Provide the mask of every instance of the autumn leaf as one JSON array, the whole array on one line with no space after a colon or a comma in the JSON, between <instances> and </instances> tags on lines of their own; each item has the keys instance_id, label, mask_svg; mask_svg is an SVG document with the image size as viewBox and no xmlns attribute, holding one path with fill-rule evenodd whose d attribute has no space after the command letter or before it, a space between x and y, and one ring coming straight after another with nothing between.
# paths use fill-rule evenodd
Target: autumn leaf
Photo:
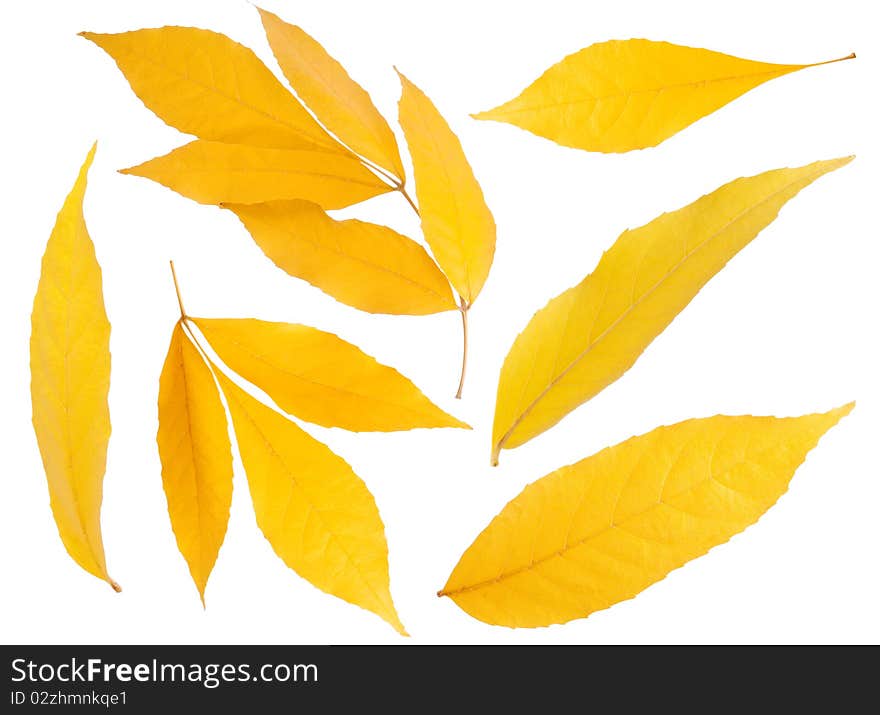
<instances>
[{"instance_id":1,"label":"autumn leaf","mask_svg":"<svg viewBox=\"0 0 880 715\"><path fill-rule=\"evenodd\" d=\"M89 573L107 582L117 591L121 590L108 574L101 530L100 519L107 451L111 430L108 400L111 361L109 348L110 326L104 307L101 270L84 220L83 206L88 174L96 149L93 145L82 166L75 183L59 212L46 246L31 318L30 361L33 424L47 480L52 512L62 541L71 558Z\"/></svg>"},{"instance_id":2,"label":"autumn leaf","mask_svg":"<svg viewBox=\"0 0 880 715\"><path fill-rule=\"evenodd\" d=\"M175 326L161 376L158 402L159 424L157 440L162 467L162 478L172 526L180 552L185 558L203 604L206 585L225 537L232 499L233 477L231 450L225 411L211 371L186 333L182 319Z\"/></svg>"},{"instance_id":3,"label":"autumn leaf","mask_svg":"<svg viewBox=\"0 0 880 715\"><path fill-rule=\"evenodd\" d=\"M216 370L231 413L242 461L247 475L257 523L277 554L289 567L318 588L379 615L403 635L407 634L396 612L390 593L387 545L382 521L372 495L363 482L345 461L289 420L259 402Z\"/></svg>"},{"instance_id":4,"label":"autumn leaf","mask_svg":"<svg viewBox=\"0 0 880 715\"><path fill-rule=\"evenodd\" d=\"M394 369L380 363L353 345L330 333L305 325L271 322L252 319L217 319L191 318L211 347L229 368L261 389L285 411L303 420L327 427L339 427L353 431L392 431L431 427L469 427L436 406L410 381Z\"/></svg>"},{"instance_id":5,"label":"autumn leaf","mask_svg":"<svg viewBox=\"0 0 880 715\"><path fill-rule=\"evenodd\" d=\"M287 23L272 13L258 8L266 34L274 54L286 78L304 104L311 109L322 124L356 153L380 168L390 172L396 184L404 184L405 176L396 139L387 122L376 108L367 92L349 76L345 69L314 39L301 28Z\"/></svg>"},{"instance_id":6,"label":"autumn leaf","mask_svg":"<svg viewBox=\"0 0 880 715\"><path fill-rule=\"evenodd\" d=\"M392 190L390 186L383 182L354 156L319 150L293 150L266 148L197 140L135 167L124 169L121 173L144 177L161 184L186 197L204 204L249 203L286 199L301 199L314 202L327 209L340 209Z\"/></svg>"},{"instance_id":7,"label":"autumn leaf","mask_svg":"<svg viewBox=\"0 0 880 715\"><path fill-rule=\"evenodd\" d=\"M469 307L476 300L489 273L495 249L495 223L459 141L428 97L404 76L398 72L403 89L400 101L400 120L412 157L422 226L426 240L439 264L462 299Z\"/></svg>"},{"instance_id":8,"label":"autumn leaf","mask_svg":"<svg viewBox=\"0 0 880 715\"><path fill-rule=\"evenodd\" d=\"M707 50L642 39L629 39L597 43L570 55L549 69L514 99L491 110L475 114L475 118L510 123L565 146L600 152L622 152L654 146L766 81L806 68L854 58L854 54L835 60L804 65L757 62Z\"/></svg>"},{"instance_id":9,"label":"autumn leaf","mask_svg":"<svg viewBox=\"0 0 880 715\"><path fill-rule=\"evenodd\" d=\"M135 93L149 109L172 127L207 140L282 149L346 151L315 120L295 97L291 95L252 51L222 34L197 28L172 26L113 34L82 32L82 36L98 45L114 59Z\"/></svg>"},{"instance_id":10,"label":"autumn leaf","mask_svg":"<svg viewBox=\"0 0 880 715\"><path fill-rule=\"evenodd\" d=\"M777 216L782 206L815 179L852 161L850 156L791 169L780 169L730 182L686 207L661 216L642 227L624 232L603 256L595 270L578 285L558 295L536 314L515 341L505 360L499 380L492 443L492 463L497 464L500 450L518 447L543 432L619 378L711 278Z\"/></svg>"},{"instance_id":11,"label":"autumn leaf","mask_svg":"<svg viewBox=\"0 0 880 715\"><path fill-rule=\"evenodd\" d=\"M465 344L461 379L457 396L461 396L467 357L467 313L481 291L489 272L494 256L496 230L494 220L458 139L431 101L420 89L398 72L402 86L402 94L399 105L399 120L411 153L423 234L438 263L459 295L464 328Z\"/></svg>"},{"instance_id":12,"label":"autumn leaf","mask_svg":"<svg viewBox=\"0 0 880 715\"><path fill-rule=\"evenodd\" d=\"M278 201L251 205L233 204L224 205L237 215L261 249L277 266L291 275L305 280L341 302L371 313L424 315L457 309L448 281L424 248L411 239L383 226L352 219L336 222L317 205L304 201Z\"/></svg>"},{"instance_id":13,"label":"autumn leaf","mask_svg":"<svg viewBox=\"0 0 880 715\"><path fill-rule=\"evenodd\" d=\"M853 403L825 413L792 418L720 416L689 420L635 437L537 480L512 500L467 549L440 594L451 597L466 613L486 623L515 627L545 626L580 618L634 596L679 567L752 525L787 489L792 475L822 435L852 410Z\"/></svg>"}]
</instances>

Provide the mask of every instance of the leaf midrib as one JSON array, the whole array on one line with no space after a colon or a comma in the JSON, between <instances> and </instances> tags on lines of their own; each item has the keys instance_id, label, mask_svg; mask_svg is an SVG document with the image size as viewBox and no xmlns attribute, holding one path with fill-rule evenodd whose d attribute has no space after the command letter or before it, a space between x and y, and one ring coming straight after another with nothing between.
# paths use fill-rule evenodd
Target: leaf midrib
<instances>
[{"instance_id":1,"label":"leaf midrib","mask_svg":"<svg viewBox=\"0 0 880 715\"><path fill-rule=\"evenodd\" d=\"M134 48L129 48L130 53L146 63L162 69L171 75L197 86L207 92L212 93L259 115L292 132L299 137L317 146L334 149L333 144L328 144L305 130L290 123L272 113L257 107L244 101L239 97L220 90L217 86L210 85L195 79L185 72L181 72L171 65L156 61L150 54L138 51ZM266 70L282 91L286 91L274 75L266 67ZM255 60L265 68L265 66L254 53ZM294 103L298 101L295 97L286 92ZM235 72L236 80L239 75Z\"/></svg>"},{"instance_id":2,"label":"leaf midrib","mask_svg":"<svg viewBox=\"0 0 880 715\"><path fill-rule=\"evenodd\" d=\"M100 531L98 535L98 543L93 543L93 537L86 525L90 522L85 517L80 496L80 485L74 477L76 471L73 464L75 451L71 436L70 421L71 391L70 356L76 343L71 341L71 326L72 310L69 302L65 300L65 343L62 347L63 355L63 408L65 415L63 426L65 450L65 468L70 477L69 482L70 493L78 520L78 527L82 534L89 553L103 580L110 582ZM82 202L85 192L85 181L81 190L76 185L66 199L61 212L71 207L79 213L70 220L71 225L66 227L55 225L50 240L61 240L56 231L70 230L70 236L71 253L75 253L75 247L81 237L80 228L85 230L86 239L90 241L82 212L81 203L78 208L71 203L73 195L79 190L77 199ZM74 296L74 262L69 260L64 267L67 271L67 296ZM38 286L38 296L42 294L44 286L42 276ZM46 283L45 287L53 287L57 289L57 283ZM84 281L80 280L76 290Z\"/></svg>"},{"instance_id":3,"label":"leaf midrib","mask_svg":"<svg viewBox=\"0 0 880 715\"><path fill-rule=\"evenodd\" d=\"M328 252L373 269L380 272L386 273L412 285L424 292L439 298L445 303L447 298L426 285L418 281L388 267L319 242L289 230L283 229L285 234L296 240L304 241L319 250ZM397 237L411 243L423 251L424 249L415 241L384 226L378 228L386 229ZM356 220L337 221L331 218L329 220L344 230L345 226L351 227L351 221L358 223L364 223ZM253 218L255 222L259 223L265 228L274 228L270 221ZM425 251L424 255L436 266L429 254ZM454 302L445 310L453 310L455 306Z\"/></svg>"},{"instance_id":4,"label":"leaf midrib","mask_svg":"<svg viewBox=\"0 0 880 715\"><path fill-rule=\"evenodd\" d=\"M736 75L688 82L676 83L658 87L627 91L621 91L599 96L590 96L576 99L545 104L537 104L519 108L502 109L503 106L483 113L488 118L493 114L513 114L544 110L593 102L600 102L608 100L654 93L661 93L667 91L716 83L728 82L757 77L770 77L774 75L780 76L811 66L809 65L781 65L779 69L740 75Z\"/></svg>"},{"instance_id":5,"label":"leaf midrib","mask_svg":"<svg viewBox=\"0 0 880 715\"><path fill-rule=\"evenodd\" d=\"M391 134L389 126L373 103L366 90L362 87L352 78L341 64L334 58L315 40L311 38L318 45L330 62L335 63L352 84L352 89L361 93L362 98L374 110L363 115L357 100L349 101L348 97L338 91L320 67L302 52L295 52L301 62L307 65L313 75L317 76L318 82L331 97L336 100L337 106L342 106L348 115L348 117L367 129L374 145L372 149L388 159L383 150L384 138L381 134L386 130ZM276 53L276 58L285 76L295 93L299 96L296 84L291 78ZM342 143L348 146L347 142L335 131L328 128ZM376 115L384 123L384 131L381 124L376 123ZM299 98L303 105L310 109L307 102ZM395 176L399 169L394 169ZM312 110L317 118L318 114ZM363 153L369 160L367 153ZM302 32L306 34L302 29L298 28ZM319 119L320 123L325 123Z\"/></svg>"},{"instance_id":6,"label":"leaf midrib","mask_svg":"<svg viewBox=\"0 0 880 715\"><path fill-rule=\"evenodd\" d=\"M453 234L451 242L457 249L461 261L458 267L464 271L463 281L467 296L462 296L469 305L475 300L471 283L470 268L471 253L468 249L464 236L465 228L463 221L463 215L455 185L446 162L441 159L433 163L440 168L443 175L445 184L449 189L447 196L447 205L452 204L455 215ZM443 157L444 153L440 148L437 137L431 129L422 106L417 101L411 102L422 128L422 133L432 147L434 157ZM414 96L418 97L418 93L422 94L426 102L433 104L429 98L417 87L407 80L411 86ZM442 122L446 122L435 105L433 109ZM419 195L417 182L417 193L422 207L422 196ZM459 142L460 153L463 157L463 149ZM457 139L452 132L447 123L451 135ZM427 107L427 111L431 112L431 107ZM422 220L423 229L426 221ZM432 202L428 201L429 207Z\"/></svg>"},{"instance_id":7,"label":"leaf midrib","mask_svg":"<svg viewBox=\"0 0 880 715\"><path fill-rule=\"evenodd\" d=\"M370 401L410 413L423 419L428 419L429 415L396 403L383 400L375 396L359 393L340 387L308 378L302 375L279 366L271 361L264 355L257 354L246 345L240 342L233 337L224 338L254 359L281 373L315 386L346 395L349 395L359 400ZM416 389L414 385L404 376L393 368L382 364L370 356L362 353L380 367L393 371L402 379L408 381ZM339 426L321 423L305 417L299 417L305 421L324 426ZM342 428L351 431L380 431L375 428L369 429ZM434 406L443 416L450 417L445 412ZM290 409L289 413L298 416L295 411ZM198 326L200 319L194 319ZM401 428L391 428L395 431ZM211 342L210 337L207 342Z\"/></svg>"},{"instance_id":8,"label":"leaf midrib","mask_svg":"<svg viewBox=\"0 0 880 715\"><path fill-rule=\"evenodd\" d=\"M190 460L192 467L192 481L195 493L196 509L196 534L198 543L200 582L203 577L205 582L197 584L204 601L204 593L210 573L210 569L205 573L206 554L207 546L202 524L204 511L202 481L200 477L201 469L201 460L197 455L193 415L191 409L191 395L190 382L187 372L184 341L188 340L180 323L176 329L180 331L179 340L179 373L183 382L184 402L183 407L186 423L186 433L179 438L176 450L185 439L188 443Z\"/></svg>"},{"instance_id":9,"label":"leaf midrib","mask_svg":"<svg viewBox=\"0 0 880 715\"><path fill-rule=\"evenodd\" d=\"M322 172L286 168L232 167L208 167L202 168L189 166L182 169L179 173L196 174L228 173L243 174L265 174L298 175L337 181L341 183L349 183L362 185L374 189L380 188L386 190L390 190L387 184L379 181L372 182L338 174L329 174ZM124 170L124 173L135 173L134 170L141 167L134 167L130 170ZM152 160L149 164L157 160Z\"/></svg>"},{"instance_id":10,"label":"leaf midrib","mask_svg":"<svg viewBox=\"0 0 880 715\"><path fill-rule=\"evenodd\" d=\"M741 459L717 477L710 471L709 475L670 495L664 499L662 493L670 472L665 475L660 491L660 497L656 502L652 502L645 508L619 522L615 522L613 514L610 523L594 531L572 543L567 543L561 548L547 555L531 561L525 565L502 573L497 577L447 591L441 591L440 595L453 597L460 594L491 586L532 570L540 565L582 546L605 532L615 529L619 529L638 537L635 533L622 528L627 523L650 512L660 506L666 505L673 509L679 508L668 502L678 497L694 490L709 482L714 482L753 501L754 497L721 481L721 477L731 472L740 464L756 462L756 459L773 450L775 446L761 451L750 459ZM621 494L631 479L631 473L621 489ZM705 518L720 521L724 519L713 515ZM713 452L721 440L716 443Z\"/></svg>"}]
</instances>

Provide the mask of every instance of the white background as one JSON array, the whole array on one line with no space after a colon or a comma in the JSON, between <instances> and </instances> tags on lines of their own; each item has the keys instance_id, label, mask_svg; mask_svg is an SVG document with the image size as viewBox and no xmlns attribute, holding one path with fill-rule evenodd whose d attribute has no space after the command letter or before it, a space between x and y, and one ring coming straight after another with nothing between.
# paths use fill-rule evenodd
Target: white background
<instances>
[{"instance_id":1,"label":"white background","mask_svg":"<svg viewBox=\"0 0 880 715\"><path fill-rule=\"evenodd\" d=\"M388 643L880 642L878 544L880 402L877 339L878 196L877 27L869 1L757 2L414 2L407 0L292 2L265 0L265 5L318 38L370 92L388 118L396 118L396 65L431 96L460 136L498 224L497 252L491 275L472 312L472 359L464 401L452 400L460 355L458 314L423 317L368 316L275 269L231 214L195 204L149 181L115 173L186 141L142 106L107 55L75 34L82 30L113 32L172 23L220 30L252 48L277 72L255 9L247 1L50 2L2 3L0 64L3 68L2 259L0 271L3 474L0 483L0 636L3 642L186 643ZM155 441L157 379L177 309L166 261L175 259L190 314L303 322L336 332L409 376L437 403L476 426L474 431L440 430L370 435L307 427L351 463L374 493L388 532L393 596L412 639L402 639L376 617L316 590L283 565L257 530L239 463L229 532L207 590L204 612L169 527ZM565 626L517 631L481 624L436 595L462 552L493 515L528 482L630 436L687 418L719 413L793 415L830 408L856 398L857 409L822 440L792 481L791 490L758 524L629 601ZM489 439L498 369L515 335L548 299L585 276L620 232L693 200L732 178L855 152L857 161L806 189L783 209L779 218L712 280L622 379L535 441L503 455L500 469L488 467ZM98 138L85 211L105 278L105 297L112 328L111 436L102 526L110 573L125 588L120 596L71 562L57 536L30 418L28 359L29 316L45 241L88 148ZM603 156L565 148L506 125L471 120L468 115L507 100L552 63L592 42L632 36L666 40L768 61L807 63L858 52L860 58L775 79L652 150ZM418 234L417 223L400 197L391 194L344 212Z\"/></svg>"}]
</instances>

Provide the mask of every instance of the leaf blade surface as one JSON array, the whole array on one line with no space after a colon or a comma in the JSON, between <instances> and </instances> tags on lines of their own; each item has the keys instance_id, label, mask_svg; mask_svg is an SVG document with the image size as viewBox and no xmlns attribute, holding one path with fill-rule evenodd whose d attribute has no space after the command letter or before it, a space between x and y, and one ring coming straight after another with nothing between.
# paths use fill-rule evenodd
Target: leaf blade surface
<instances>
[{"instance_id":1,"label":"leaf blade surface","mask_svg":"<svg viewBox=\"0 0 880 715\"><path fill-rule=\"evenodd\" d=\"M339 427L352 431L393 431L432 427L469 427L436 406L409 380L394 369L380 363L353 345L332 334L305 325L262 321L253 319L216 319L192 318L194 322L222 361L232 370L265 392L286 412L306 421L326 427Z\"/></svg>"},{"instance_id":2,"label":"leaf blade surface","mask_svg":"<svg viewBox=\"0 0 880 715\"><path fill-rule=\"evenodd\" d=\"M93 145L82 166L75 183L60 210L45 249L31 320L30 355L32 420L47 480L51 508L62 541L70 557L86 571L119 589L107 571L100 521L107 450L111 431L108 399L111 364L109 341L111 328L104 305L101 269L83 216L83 207L88 175L96 149Z\"/></svg>"},{"instance_id":3,"label":"leaf blade surface","mask_svg":"<svg viewBox=\"0 0 880 715\"><path fill-rule=\"evenodd\" d=\"M475 301L489 274L495 251L496 229L494 219L457 137L428 97L399 72L403 92L399 104L399 120L408 144L412 160L423 233L437 262L468 307Z\"/></svg>"},{"instance_id":4,"label":"leaf blade surface","mask_svg":"<svg viewBox=\"0 0 880 715\"><path fill-rule=\"evenodd\" d=\"M206 140L284 149L323 149L333 151L345 151L314 119L251 50L219 33L191 27L167 26L114 34L80 33L112 56L135 93L147 107L170 126Z\"/></svg>"},{"instance_id":5,"label":"leaf blade surface","mask_svg":"<svg viewBox=\"0 0 880 715\"><path fill-rule=\"evenodd\" d=\"M340 209L390 191L391 188L351 155L308 149L288 150L197 140L136 166L125 169L120 173L151 179L184 196L200 203L212 205L224 203L257 203L276 200L297 199L312 201L327 209Z\"/></svg>"},{"instance_id":6,"label":"leaf blade surface","mask_svg":"<svg viewBox=\"0 0 880 715\"><path fill-rule=\"evenodd\" d=\"M779 169L731 182L687 206L661 216L642 227L624 232L603 256L595 270L578 285L560 294L535 314L509 351L500 374L493 431L493 462L501 450L517 447L552 427L566 415L620 377L656 337L724 265L774 219L783 205L803 188L821 176L850 162L852 156L790 169Z\"/></svg>"},{"instance_id":7,"label":"leaf blade surface","mask_svg":"<svg viewBox=\"0 0 880 715\"><path fill-rule=\"evenodd\" d=\"M162 477L172 528L180 551L186 561L203 604L206 586L226 533L232 497L233 479L231 448L225 411L211 371L179 322L175 326L161 374L158 404L159 424L157 442L162 468Z\"/></svg>"},{"instance_id":8,"label":"leaf blade surface","mask_svg":"<svg viewBox=\"0 0 880 715\"><path fill-rule=\"evenodd\" d=\"M337 221L326 214L316 203L293 200L248 205L234 204L225 206L237 215L266 256L288 274L305 280L343 303L367 312L404 315L426 315L457 308L448 281L422 246L387 227L352 219Z\"/></svg>"},{"instance_id":9,"label":"leaf blade surface","mask_svg":"<svg viewBox=\"0 0 880 715\"><path fill-rule=\"evenodd\" d=\"M628 440L554 472L528 486L504 508L467 549L439 595L448 595L471 616L488 623L513 627L536 627L571 621L631 598L669 573L753 524L787 489L791 477L821 436L854 408L852 403L825 413L791 418L718 416L684 421Z\"/></svg>"},{"instance_id":10,"label":"leaf blade surface","mask_svg":"<svg viewBox=\"0 0 880 715\"><path fill-rule=\"evenodd\" d=\"M292 569L319 589L373 612L385 620L401 634L407 635L391 599L388 562L388 550L382 521L372 495L364 483L345 461L286 418L257 401L217 370L216 374L227 399L252 498L257 523L278 556Z\"/></svg>"},{"instance_id":11,"label":"leaf blade surface","mask_svg":"<svg viewBox=\"0 0 880 715\"><path fill-rule=\"evenodd\" d=\"M624 152L654 146L764 82L814 65L773 64L744 59L713 51L642 39L629 39L597 43L572 54L550 68L515 98L491 110L475 114L475 118L509 123L565 146L606 153Z\"/></svg>"},{"instance_id":12,"label":"leaf blade surface","mask_svg":"<svg viewBox=\"0 0 880 715\"><path fill-rule=\"evenodd\" d=\"M396 139L386 120L376 108L369 95L323 47L300 27L287 23L273 13L259 9L266 35L281 69L301 100L310 108L324 125L354 151L392 174L402 183L405 175Z\"/></svg>"}]
</instances>

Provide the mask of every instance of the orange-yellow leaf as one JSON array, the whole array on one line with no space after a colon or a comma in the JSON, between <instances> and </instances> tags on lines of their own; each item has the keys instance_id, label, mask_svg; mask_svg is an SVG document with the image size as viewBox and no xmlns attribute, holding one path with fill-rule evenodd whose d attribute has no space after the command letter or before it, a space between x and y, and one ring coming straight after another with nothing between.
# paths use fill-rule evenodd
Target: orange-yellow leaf
<instances>
[{"instance_id":1,"label":"orange-yellow leaf","mask_svg":"<svg viewBox=\"0 0 880 715\"><path fill-rule=\"evenodd\" d=\"M635 595L676 569L753 524L787 489L792 475L822 435L852 410L852 403L825 413L792 418L720 416L690 420L629 439L572 465L560 469L529 485L503 509L465 552L440 594L451 597L465 612L487 623L512 627L545 626L584 617Z\"/></svg>"},{"instance_id":2,"label":"orange-yellow leaf","mask_svg":"<svg viewBox=\"0 0 880 715\"><path fill-rule=\"evenodd\" d=\"M215 319L193 318L194 322L222 361L235 372L264 391L285 411L303 420L328 427L339 427L353 431L393 431L432 427L469 427L436 406L408 379L392 368L381 364L358 348L335 335L304 325L261 321L253 319Z\"/></svg>"},{"instance_id":3,"label":"orange-yellow leaf","mask_svg":"<svg viewBox=\"0 0 880 715\"><path fill-rule=\"evenodd\" d=\"M31 392L34 427L47 479L51 506L61 539L69 555L84 569L119 590L107 572L100 520L107 449L111 430L108 402L111 358L109 348L110 326L104 307L101 270L83 217L83 205L88 173L96 150L93 146L81 168L77 179L58 215L43 256L39 284L33 306L30 348Z\"/></svg>"},{"instance_id":4,"label":"orange-yellow leaf","mask_svg":"<svg viewBox=\"0 0 880 715\"><path fill-rule=\"evenodd\" d=\"M704 49L642 39L599 42L570 55L551 67L514 99L494 109L474 115L478 118L510 123L563 145L597 152L622 152L654 146L752 89L770 80L813 65L774 64L749 60Z\"/></svg>"},{"instance_id":5,"label":"orange-yellow leaf","mask_svg":"<svg viewBox=\"0 0 880 715\"><path fill-rule=\"evenodd\" d=\"M781 208L801 190L825 174L851 162L850 156L792 168L778 169L734 180L680 209L662 215L642 227L625 231L602 257L594 271L578 284L557 296L534 315L508 352L499 379L492 443L493 463L497 461L501 449L512 449L541 434L620 377L712 277L778 215Z\"/></svg>"},{"instance_id":6,"label":"orange-yellow leaf","mask_svg":"<svg viewBox=\"0 0 880 715\"><path fill-rule=\"evenodd\" d=\"M302 199L314 202L327 209L339 209L392 190L351 155L317 150L285 150L197 140L135 167L124 169L122 173L149 178L187 197L204 204L237 203L254 203L285 199Z\"/></svg>"},{"instance_id":7,"label":"orange-yellow leaf","mask_svg":"<svg viewBox=\"0 0 880 715\"><path fill-rule=\"evenodd\" d=\"M288 419L260 403L217 370L216 374L225 393L252 497L257 523L279 557L294 571L320 589L379 615L402 634L407 635L396 612L390 593L387 546L383 524L372 494L347 463Z\"/></svg>"},{"instance_id":8,"label":"orange-yellow leaf","mask_svg":"<svg viewBox=\"0 0 880 715\"><path fill-rule=\"evenodd\" d=\"M366 91L350 77L344 68L314 39L299 27L285 22L271 12L259 9L267 37L280 67L299 97L315 114L324 125L355 152L391 173L403 184L405 175L396 139L387 122L376 108Z\"/></svg>"},{"instance_id":9,"label":"orange-yellow leaf","mask_svg":"<svg viewBox=\"0 0 880 715\"><path fill-rule=\"evenodd\" d=\"M168 353L161 373L158 404L159 422L157 440L162 467L162 477L172 526L180 552L184 556L203 603L205 588L226 533L232 495L232 460L226 415L211 371L179 322L174 328Z\"/></svg>"},{"instance_id":10,"label":"orange-yellow leaf","mask_svg":"<svg viewBox=\"0 0 880 715\"><path fill-rule=\"evenodd\" d=\"M172 26L113 34L80 33L106 51L116 62L137 96L165 122L181 131L208 140L287 149L315 149L344 150L314 119L251 50L221 34L203 29Z\"/></svg>"},{"instance_id":11,"label":"orange-yellow leaf","mask_svg":"<svg viewBox=\"0 0 880 715\"><path fill-rule=\"evenodd\" d=\"M435 258L453 286L469 307L477 297L487 278L494 256L496 230L494 220L458 139L428 97L401 74L402 94L399 105L399 120L404 131L412 159L423 232Z\"/></svg>"},{"instance_id":12,"label":"orange-yellow leaf","mask_svg":"<svg viewBox=\"0 0 880 715\"><path fill-rule=\"evenodd\" d=\"M424 248L411 239L383 226L356 220L335 221L316 204L305 201L277 201L250 205L233 204L225 206L236 213L261 249L277 266L293 276L303 279L344 303L371 313L422 315L451 310L457 307L447 280Z\"/></svg>"}]
</instances>

